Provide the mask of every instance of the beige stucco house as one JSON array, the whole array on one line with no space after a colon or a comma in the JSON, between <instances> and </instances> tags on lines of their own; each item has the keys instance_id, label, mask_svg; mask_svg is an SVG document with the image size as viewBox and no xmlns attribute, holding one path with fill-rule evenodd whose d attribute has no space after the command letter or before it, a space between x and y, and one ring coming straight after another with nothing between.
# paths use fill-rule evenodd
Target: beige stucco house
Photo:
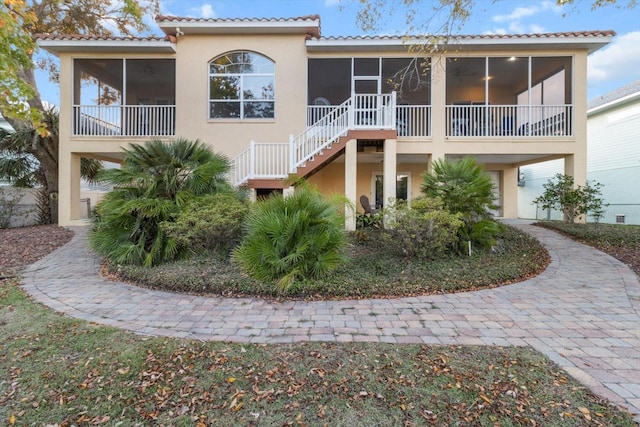
<instances>
[{"instance_id":1,"label":"beige stucco house","mask_svg":"<svg viewBox=\"0 0 640 427\"><path fill-rule=\"evenodd\" d=\"M474 156L494 178L499 217L517 218L518 167L542 161L563 158L566 172L580 184L586 180L586 91L587 55L610 42L615 33L607 31L544 34L459 36L426 40L397 37L321 37L319 16L284 19L200 19L159 16L156 21L166 38L136 38L68 36L39 36L39 45L60 57L60 224L73 225L80 217L80 158L84 156L117 162L122 146L155 138L197 138L234 160L233 184L249 186L258 195L284 187L283 178L291 174L305 177L324 192L345 194L356 206L361 195L367 196L374 205L385 205L396 199L411 199L419 194L420 174L429 169L433 159ZM355 228L355 218L347 217L347 228ZM426 41L432 43L429 49L415 49Z\"/></svg>"}]
</instances>

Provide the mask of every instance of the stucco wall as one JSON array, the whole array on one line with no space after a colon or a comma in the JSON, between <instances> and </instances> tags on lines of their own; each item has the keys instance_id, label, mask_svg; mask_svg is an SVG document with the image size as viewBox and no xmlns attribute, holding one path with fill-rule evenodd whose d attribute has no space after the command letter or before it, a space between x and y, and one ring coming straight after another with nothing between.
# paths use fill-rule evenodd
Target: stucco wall
<instances>
[{"instance_id":1,"label":"stucco wall","mask_svg":"<svg viewBox=\"0 0 640 427\"><path fill-rule=\"evenodd\" d=\"M307 93L306 89L307 73L307 57L304 35L221 36L191 35L180 38L177 45L176 64L176 132L177 136L200 140L212 146L214 150L233 157L248 147L251 140L262 143L285 143L289 141L289 135L302 132L306 124ZM212 120L208 118L208 80L208 62L220 55L235 50L247 50L256 52L269 58L275 62L275 119L218 119Z\"/></svg>"}]
</instances>

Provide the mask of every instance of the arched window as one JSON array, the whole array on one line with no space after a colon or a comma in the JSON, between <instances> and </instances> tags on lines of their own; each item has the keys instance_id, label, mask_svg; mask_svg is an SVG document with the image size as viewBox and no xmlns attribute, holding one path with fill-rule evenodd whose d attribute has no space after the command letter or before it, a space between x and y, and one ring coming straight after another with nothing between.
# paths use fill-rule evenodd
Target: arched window
<instances>
[{"instance_id":1,"label":"arched window","mask_svg":"<svg viewBox=\"0 0 640 427\"><path fill-rule=\"evenodd\" d=\"M273 61L262 55L248 51L234 51L222 55L212 60L209 64L209 119L226 118L235 118L239 119L254 118L274 118L275 90L275 65Z\"/></svg>"}]
</instances>

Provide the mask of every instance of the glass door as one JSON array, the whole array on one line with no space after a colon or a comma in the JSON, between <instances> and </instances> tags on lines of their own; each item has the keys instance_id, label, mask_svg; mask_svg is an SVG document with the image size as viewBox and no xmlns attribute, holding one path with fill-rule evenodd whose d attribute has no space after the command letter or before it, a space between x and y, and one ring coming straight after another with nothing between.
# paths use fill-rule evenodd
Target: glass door
<instances>
[{"instance_id":1,"label":"glass door","mask_svg":"<svg viewBox=\"0 0 640 427\"><path fill-rule=\"evenodd\" d=\"M410 173L404 173L400 172L397 174L396 185L396 200L402 200L406 203L410 198ZM386 202L389 202L385 198L383 188L383 175L380 171L373 174L373 197L376 209L380 209L384 207Z\"/></svg>"}]
</instances>

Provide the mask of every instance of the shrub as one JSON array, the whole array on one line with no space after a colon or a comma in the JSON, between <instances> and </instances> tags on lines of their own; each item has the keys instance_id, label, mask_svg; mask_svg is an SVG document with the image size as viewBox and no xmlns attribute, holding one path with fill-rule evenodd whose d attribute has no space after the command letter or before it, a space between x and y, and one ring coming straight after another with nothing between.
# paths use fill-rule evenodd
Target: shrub
<instances>
[{"instance_id":1,"label":"shrub","mask_svg":"<svg viewBox=\"0 0 640 427\"><path fill-rule=\"evenodd\" d=\"M574 222L582 215L590 214L597 222L604 214L603 206L605 206L601 197L601 190L602 184L597 182L591 183L587 181L585 186L580 186L574 187L574 180L572 176L560 174L556 174L553 178L543 185L545 190L543 194L534 200L533 203L538 204L543 209L558 209L562 211L564 217L564 221L570 223Z\"/></svg>"},{"instance_id":2,"label":"shrub","mask_svg":"<svg viewBox=\"0 0 640 427\"><path fill-rule=\"evenodd\" d=\"M461 245L460 250L467 251L465 246L469 241L484 248L491 247L495 242L495 237L500 229L500 225L492 219L489 210L495 208L493 201L493 184L489 175L485 173L483 168L473 157L466 157L458 161L436 160L433 165L433 173L424 173L421 188L422 192L428 197L438 197L443 201L445 209L452 213L460 214L465 225L459 229L459 241Z\"/></svg>"},{"instance_id":3,"label":"shrub","mask_svg":"<svg viewBox=\"0 0 640 427\"><path fill-rule=\"evenodd\" d=\"M151 266L181 257L185 251L173 238L167 235L160 223L176 221L181 211L193 197L229 190L225 177L230 167L226 158L213 152L201 142L179 139L173 142L158 140L149 141L143 145L131 144L129 148L124 150L123 161L120 169L109 169L102 172L99 178L115 187L97 206L94 226L89 235L89 241L95 251L107 257L111 263Z\"/></svg>"},{"instance_id":4,"label":"shrub","mask_svg":"<svg viewBox=\"0 0 640 427\"><path fill-rule=\"evenodd\" d=\"M372 214L356 213L356 229L376 228L378 229L383 227L384 211L381 210L377 212Z\"/></svg>"},{"instance_id":5,"label":"shrub","mask_svg":"<svg viewBox=\"0 0 640 427\"><path fill-rule=\"evenodd\" d=\"M233 252L234 259L255 279L265 281L275 281L282 292L287 292L296 280L306 278L319 279L337 267L343 259L343 250L346 244L346 237L344 229L344 218L335 205L324 200L317 190L303 186L287 197L280 195L274 195L253 205L247 218L246 237L239 247Z\"/></svg>"},{"instance_id":6,"label":"shrub","mask_svg":"<svg viewBox=\"0 0 640 427\"><path fill-rule=\"evenodd\" d=\"M412 208L402 207L397 208L392 226L388 233L391 237L390 244L396 251L412 258L434 259L455 248L459 238L459 231L464 225L460 213L451 213L443 209L443 201L438 198L431 199L427 198L417 198L412 201Z\"/></svg>"},{"instance_id":7,"label":"shrub","mask_svg":"<svg viewBox=\"0 0 640 427\"><path fill-rule=\"evenodd\" d=\"M236 193L220 193L220 194L200 196L192 200L179 214L174 222L163 222L162 226L168 237L174 239L179 246L186 248L193 253L199 253L203 250L210 250L222 253L227 253L237 246L242 239L244 221L248 211L248 205Z\"/></svg>"},{"instance_id":8,"label":"shrub","mask_svg":"<svg viewBox=\"0 0 640 427\"><path fill-rule=\"evenodd\" d=\"M487 217L489 208L494 208L493 201L493 184L489 175L485 173L483 168L473 157L466 157L458 161L451 161L444 159L440 159L433 162L433 173L425 172L422 176L421 192L430 198L439 197L443 202L444 208L453 213L462 213L466 222L472 222L477 217Z\"/></svg>"}]
</instances>

